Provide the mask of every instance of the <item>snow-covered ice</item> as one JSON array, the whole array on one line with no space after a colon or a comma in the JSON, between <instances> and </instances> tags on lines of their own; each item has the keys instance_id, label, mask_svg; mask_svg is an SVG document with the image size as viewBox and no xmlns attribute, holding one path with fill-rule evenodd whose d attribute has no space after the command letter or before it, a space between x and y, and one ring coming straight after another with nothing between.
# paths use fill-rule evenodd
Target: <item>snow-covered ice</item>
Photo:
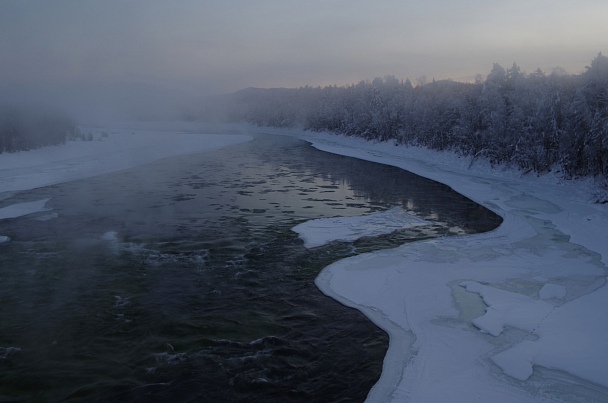
<instances>
[{"instance_id":1,"label":"snow-covered ice","mask_svg":"<svg viewBox=\"0 0 608 403\"><path fill-rule=\"evenodd\" d=\"M422 149L397 147L389 143L371 143L360 139L299 131L275 130L277 134L295 135L312 142L319 149L396 166L443 183L501 215L505 219L499 228L483 234L453 236L418 241L395 248L351 257L332 264L321 272L315 281L321 290L344 304L360 310L390 335L390 344L381 378L367 397L370 402L471 402L608 401L608 310L608 290L606 283L608 256L608 205L593 204L588 181L564 181L553 175L538 177L507 170L492 170L482 162ZM142 164L154 159L209 149L208 144L225 145L247 140L246 136L208 136L146 132L133 135L121 132L99 142L76 143L78 151L64 153L61 147L0 156L0 192L15 191ZM333 224L337 232L365 233L366 227L356 219L321 222ZM138 142L145 136L152 144ZM107 233L108 240L117 235ZM64 150L72 150L70 142Z\"/></svg>"},{"instance_id":2,"label":"snow-covered ice","mask_svg":"<svg viewBox=\"0 0 608 403\"><path fill-rule=\"evenodd\" d=\"M608 311L605 304L608 300L608 288L603 284L597 290L573 300L553 309L539 322L534 334L538 336L538 340L525 340L504 351L493 356L492 360L497 364L508 374L520 380L527 380L533 374L533 365L539 365L547 368L561 370L601 385L608 388L608 348L606 348L606 337L608 330Z\"/></svg>"},{"instance_id":3,"label":"snow-covered ice","mask_svg":"<svg viewBox=\"0 0 608 403\"><path fill-rule=\"evenodd\" d=\"M5 220L11 218L15 218L51 210L45 206L49 199L43 199L34 201L22 203L16 203L0 208L0 220ZM0 235L0 243L8 242L11 238L5 235ZM52 213L48 215L40 218L43 222L46 219L53 218Z\"/></svg>"},{"instance_id":4,"label":"snow-covered ice","mask_svg":"<svg viewBox=\"0 0 608 403\"><path fill-rule=\"evenodd\" d=\"M310 220L295 226L292 230L297 233L304 242L304 246L308 248L318 247L333 241L343 241L350 242L366 236L377 236L417 226L431 225L431 222L421 219L408 213L400 207L395 207L387 211L363 216L347 217L339 217L325 218Z\"/></svg>"},{"instance_id":5,"label":"snow-covered ice","mask_svg":"<svg viewBox=\"0 0 608 403\"><path fill-rule=\"evenodd\" d=\"M503 331L506 325L524 330L530 333L534 333L537 327L551 312L554 308L554 306L546 302L518 293L483 285L479 283L471 281L466 281L460 284L465 287L467 291L476 293L482 296L484 302L488 307L485 314L478 318L473 320L473 324L480 329L494 336L500 335Z\"/></svg>"},{"instance_id":6,"label":"snow-covered ice","mask_svg":"<svg viewBox=\"0 0 608 403\"><path fill-rule=\"evenodd\" d=\"M544 300L556 298L557 299L562 299L566 297L567 293L567 289L565 286L554 284L546 283L539 292L539 298Z\"/></svg>"},{"instance_id":7,"label":"snow-covered ice","mask_svg":"<svg viewBox=\"0 0 608 403\"><path fill-rule=\"evenodd\" d=\"M45 206L49 199L43 199L35 201L14 204L4 207L0 208L0 220L5 219L15 218L39 212L49 211Z\"/></svg>"},{"instance_id":8,"label":"snow-covered ice","mask_svg":"<svg viewBox=\"0 0 608 403\"><path fill-rule=\"evenodd\" d=\"M50 209L46 208L46 204L49 199L44 199L35 201L19 203L13 204L0 208L0 220L7 219L15 218L36 213L41 212L49 211ZM0 235L0 244L10 241L10 237L5 235Z\"/></svg>"}]
</instances>

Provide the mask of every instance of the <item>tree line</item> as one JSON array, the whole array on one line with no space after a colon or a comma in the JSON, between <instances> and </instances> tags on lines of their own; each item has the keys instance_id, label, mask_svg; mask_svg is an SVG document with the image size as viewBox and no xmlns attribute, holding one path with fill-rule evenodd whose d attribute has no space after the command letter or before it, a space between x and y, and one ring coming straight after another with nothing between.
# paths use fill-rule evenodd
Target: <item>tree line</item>
<instances>
[{"instance_id":1,"label":"tree line","mask_svg":"<svg viewBox=\"0 0 608 403\"><path fill-rule=\"evenodd\" d=\"M72 139L79 136L78 130L72 121L66 116L61 113L38 107L7 105L0 105L0 154L4 152L14 152L34 149L40 147L61 144L65 143L67 139Z\"/></svg>"},{"instance_id":2,"label":"tree line","mask_svg":"<svg viewBox=\"0 0 608 403\"><path fill-rule=\"evenodd\" d=\"M473 84L444 80L414 85L408 80L402 81L390 76L347 86L303 87L292 89L246 89L233 94L231 102L230 120L244 120L260 126L288 127L299 126L312 131L326 131L381 141L393 141L397 144L421 146L439 150L449 150L475 158L482 156L496 164L504 163L526 171L541 173L560 169L567 177L598 176L608 177L608 58L599 53L582 74L569 75L556 69L549 75L539 69L527 75L515 64L506 69L496 63L485 80L478 78Z\"/></svg>"}]
</instances>

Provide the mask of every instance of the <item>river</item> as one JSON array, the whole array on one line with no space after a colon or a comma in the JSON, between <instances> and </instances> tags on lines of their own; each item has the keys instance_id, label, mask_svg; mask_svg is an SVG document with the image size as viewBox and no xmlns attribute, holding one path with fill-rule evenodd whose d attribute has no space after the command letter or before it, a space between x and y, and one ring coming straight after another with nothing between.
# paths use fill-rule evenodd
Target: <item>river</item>
<instances>
[{"instance_id":1,"label":"river","mask_svg":"<svg viewBox=\"0 0 608 403\"><path fill-rule=\"evenodd\" d=\"M22 192L2 201L4 205L46 199L52 210L0 222L0 233L10 235L13 241L0 245L0 349L0 401L51 401L362 401L379 377L388 343L387 335L357 311L341 305L320 293L313 280L322 267L344 257L432 237L481 232L496 228L501 218L445 186L393 167L322 152L292 137L256 135L254 140L214 152L168 159L138 168ZM313 218L363 215L387 210L399 205L409 213L433 222L430 226L412 228L388 235L306 249L291 227Z\"/></svg>"}]
</instances>

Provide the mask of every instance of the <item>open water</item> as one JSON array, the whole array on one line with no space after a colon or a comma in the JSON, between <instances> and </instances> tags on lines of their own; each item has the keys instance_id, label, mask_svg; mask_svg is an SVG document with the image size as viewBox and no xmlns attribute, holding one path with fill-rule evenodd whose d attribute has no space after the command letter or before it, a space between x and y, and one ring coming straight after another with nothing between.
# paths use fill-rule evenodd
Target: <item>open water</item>
<instances>
[{"instance_id":1,"label":"open water","mask_svg":"<svg viewBox=\"0 0 608 403\"><path fill-rule=\"evenodd\" d=\"M320 293L313 280L323 267L343 257L430 237L487 231L498 226L501 218L444 186L396 168L321 152L297 139L259 134L253 141L214 152L169 159L139 168L18 193L0 202L0 206L49 198L50 211L0 222L0 234L9 235L13 241L0 245L0 401L224 402L229 401L288 402L362 402L380 375L389 337L357 311L341 305ZM396 206L435 224L350 243L337 242L308 251L290 228L308 219L369 214Z\"/></svg>"}]
</instances>

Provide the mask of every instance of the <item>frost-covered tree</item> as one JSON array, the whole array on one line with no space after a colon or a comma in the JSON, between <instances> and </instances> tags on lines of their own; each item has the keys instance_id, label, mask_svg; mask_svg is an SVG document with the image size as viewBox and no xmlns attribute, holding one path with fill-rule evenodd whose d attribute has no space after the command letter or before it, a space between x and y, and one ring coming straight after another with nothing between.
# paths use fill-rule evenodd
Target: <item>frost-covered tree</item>
<instances>
[{"instance_id":1,"label":"frost-covered tree","mask_svg":"<svg viewBox=\"0 0 608 403\"><path fill-rule=\"evenodd\" d=\"M509 164L526 171L544 172L554 169L562 170L567 176L594 175L608 176L608 59L600 53L582 75L569 75L559 68L547 75L539 69L528 75L515 63L507 69L495 63L484 81L479 75L474 83L460 83L447 80L428 82L420 77L414 87L409 80L402 81L389 76L346 86L309 87L270 90L248 89L234 95L234 117L260 125L277 126L300 126L310 130L335 132L380 141L394 141L398 143L453 151L476 158L483 157L494 163Z\"/></svg>"}]
</instances>

